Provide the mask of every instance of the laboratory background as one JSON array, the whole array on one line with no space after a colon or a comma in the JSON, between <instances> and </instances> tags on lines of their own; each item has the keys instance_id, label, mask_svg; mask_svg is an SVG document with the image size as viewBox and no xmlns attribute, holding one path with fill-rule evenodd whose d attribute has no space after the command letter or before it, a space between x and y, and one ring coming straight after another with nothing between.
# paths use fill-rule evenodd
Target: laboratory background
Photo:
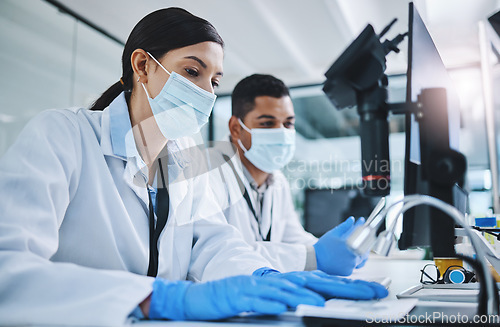
<instances>
[{"instance_id":1,"label":"laboratory background","mask_svg":"<svg viewBox=\"0 0 500 327\"><path fill-rule=\"evenodd\" d=\"M227 122L231 115L230 93L239 80L254 73L271 74L283 80L290 88L296 115L297 147L294 158L283 170L291 185L295 207L307 229L321 235L322 226L318 219L323 213L337 210L339 217L349 210L349 203L357 196L355 188L361 181L361 154L359 132L359 117L355 108L340 110L334 107L323 92L324 73L367 24L371 24L378 33L395 18L399 18L385 37L391 38L408 30L408 1L398 0L190 0L148 1L126 0L0 0L0 72L0 157L4 154L27 122L38 113L49 108L88 107L105 90L119 79L121 74L120 59L124 43L134 24L147 13L163 7L178 6L210 21L217 29L225 42L224 77L216 93L218 97L209 123L202 131L203 142L222 140L228 133ZM487 117L493 118L493 131L500 126L500 99L490 99L491 93L500 93L500 77L496 62L500 57L485 57L481 50L488 36L483 35L479 24L500 9L500 0L415 0L416 5L431 35L452 80L460 101L460 151L467 156L467 175L466 186L469 196L468 211L478 217L490 215L494 207L494 178L498 178L496 160L488 146L498 147L498 136L488 139ZM391 197L402 197L405 153L404 117L390 115ZM407 39L400 44L400 53L390 53L387 58L389 102L405 102L406 96ZM489 80L483 75L486 67L490 73Z\"/></svg>"}]
</instances>

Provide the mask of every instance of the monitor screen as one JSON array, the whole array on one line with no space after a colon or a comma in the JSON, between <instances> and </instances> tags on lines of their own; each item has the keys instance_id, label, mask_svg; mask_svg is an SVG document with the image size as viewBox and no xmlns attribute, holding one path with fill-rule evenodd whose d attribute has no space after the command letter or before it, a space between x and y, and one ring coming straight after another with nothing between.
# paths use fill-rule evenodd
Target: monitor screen
<instances>
[{"instance_id":1,"label":"monitor screen","mask_svg":"<svg viewBox=\"0 0 500 327\"><path fill-rule=\"evenodd\" d=\"M407 84L407 102L420 102L422 106L421 113L423 118L417 119L414 114L408 114L406 128L405 179L405 195L414 194L426 194L453 204L454 185L439 185L433 175L440 167L431 164L440 162L437 157L437 153L447 153L452 150L458 151L460 124L459 102L446 69L436 48L431 36L413 3L409 3L409 34ZM421 205L413 209L408 210L403 221L403 231L399 243L401 249L419 246L432 246L434 256L454 256L454 225L452 220L443 213L430 207Z\"/></svg>"},{"instance_id":2,"label":"monitor screen","mask_svg":"<svg viewBox=\"0 0 500 327\"><path fill-rule=\"evenodd\" d=\"M409 37L408 54L407 91L407 101L418 102L418 97L423 89L441 87L446 89L448 106L450 108L459 108L458 97L454 89L450 78L440 56L431 36L413 3L410 3ZM451 149L459 151L459 142L460 120L459 110L448 110L448 128L449 138L444 142L448 142ZM410 160L416 164L420 164L420 138L418 124L414 115L410 115L411 123L409 134L411 140L409 144L410 148Z\"/></svg>"},{"instance_id":3,"label":"monitor screen","mask_svg":"<svg viewBox=\"0 0 500 327\"><path fill-rule=\"evenodd\" d=\"M492 205L495 213L500 213L500 113L500 94L498 91L500 88L500 10L489 17L487 22L480 22L479 26L480 34L481 66L483 82L483 90L486 128L488 144L488 150L491 178Z\"/></svg>"},{"instance_id":4,"label":"monitor screen","mask_svg":"<svg viewBox=\"0 0 500 327\"><path fill-rule=\"evenodd\" d=\"M304 221L304 226L307 231L318 237L319 237L351 216L356 218L363 217L367 218L376 205L380 198L378 197L365 197L357 186L347 186L347 187L336 189L331 188L317 189L305 189L305 196Z\"/></svg>"}]
</instances>

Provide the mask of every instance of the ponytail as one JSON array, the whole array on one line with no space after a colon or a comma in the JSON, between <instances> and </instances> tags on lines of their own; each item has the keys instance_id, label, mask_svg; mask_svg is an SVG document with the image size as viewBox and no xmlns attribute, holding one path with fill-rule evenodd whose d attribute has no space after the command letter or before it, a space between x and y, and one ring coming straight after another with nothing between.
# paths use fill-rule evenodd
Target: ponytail
<instances>
[{"instance_id":1,"label":"ponytail","mask_svg":"<svg viewBox=\"0 0 500 327\"><path fill-rule=\"evenodd\" d=\"M108 107L111 102L122 92L123 92L123 87L120 81L118 82L117 82L111 86L95 101L90 108L90 110L97 111L101 111Z\"/></svg>"}]
</instances>

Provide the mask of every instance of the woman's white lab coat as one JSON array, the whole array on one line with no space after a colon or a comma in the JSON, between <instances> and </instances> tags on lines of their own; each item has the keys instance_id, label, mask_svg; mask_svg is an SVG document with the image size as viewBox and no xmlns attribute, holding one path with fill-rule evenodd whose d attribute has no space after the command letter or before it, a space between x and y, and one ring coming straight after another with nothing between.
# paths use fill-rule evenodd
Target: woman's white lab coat
<instances>
[{"instance_id":1,"label":"woman's white lab coat","mask_svg":"<svg viewBox=\"0 0 500 327\"><path fill-rule=\"evenodd\" d=\"M239 176L246 189L250 191L251 187L242 170L242 164L228 138L223 142L219 143L213 150L212 158L218 155L226 155L226 159L231 158L232 166L226 163L221 165L220 174L210 174L210 182L212 187L220 190L215 193L218 202L222 208L227 221L242 233L246 242L253 246L255 250L271 262L274 267L282 272L297 271L304 270L306 264L307 246L316 243L317 238L305 231L298 218L292 199L289 184L284 175L278 170L273 172L273 181L268 187L264 194L259 234L259 225L243 196L244 191L239 185L235 172ZM263 241L261 235L267 235L270 229L270 241ZM254 196L250 196L254 208L256 209Z\"/></svg>"},{"instance_id":2,"label":"woman's white lab coat","mask_svg":"<svg viewBox=\"0 0 500 327\"><path fill-rule=\"evenodd\" d=\"M149 253L148 196L144 178L139 172L137 158L127 158L123 139L110 137L110 121L130 123L123 93L104 112L93 112L82 109L45 111L33 119L25 128L15 143L0 160L0 325L39 324L119 325L126 321L127 317L152 290L153 277L146 277ZM158 276L169 279L203 281L238 274L251 274L256 268L271 265L243 241L236 229L226 223L208 188L207 176L202 175L170 185L170 213L168 223L159 239L159 263ZM180 148L192 145L189 139L177 142Z\"/></svg>"}]
</instances>

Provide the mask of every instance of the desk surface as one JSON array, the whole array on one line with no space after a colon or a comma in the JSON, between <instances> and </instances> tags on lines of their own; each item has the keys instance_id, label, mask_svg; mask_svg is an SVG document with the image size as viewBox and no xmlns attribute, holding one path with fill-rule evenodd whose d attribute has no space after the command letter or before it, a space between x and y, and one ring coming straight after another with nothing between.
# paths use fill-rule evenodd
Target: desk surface
<instances>
[{"instance_id":1,"label":"desk surface","mask_svg":"<svg viewBox=\"0 0 500 327\"><path fill-rule=\"evenodd\" d=\"M370 279L389 277L392 281L389 287L389 299L396 299L396 295L409 288L419 283L420 277L420 270L423 266L432 261L416 260L394 259L377 257L373 257L369 259L364 267L355 271L351 278ZM208 326L221 325L234 327L239 326L243 327L258 326L277 326L300 327L306 326L300 317L296 317L292 312L276 317L264 317L252 316L234 318L223 322L162 322L154 321L140 322L134 325L134 327L157 326L166 326L170 327L177 326L187 327L192 326ZM475 305L466 304L465 306L458 305L440 307L440 303L425 303L416 307L412 313L421 314L435 310L439 310L449 312L464 312L462 311L474 312Z\"/></svg>"}]
</instances>

